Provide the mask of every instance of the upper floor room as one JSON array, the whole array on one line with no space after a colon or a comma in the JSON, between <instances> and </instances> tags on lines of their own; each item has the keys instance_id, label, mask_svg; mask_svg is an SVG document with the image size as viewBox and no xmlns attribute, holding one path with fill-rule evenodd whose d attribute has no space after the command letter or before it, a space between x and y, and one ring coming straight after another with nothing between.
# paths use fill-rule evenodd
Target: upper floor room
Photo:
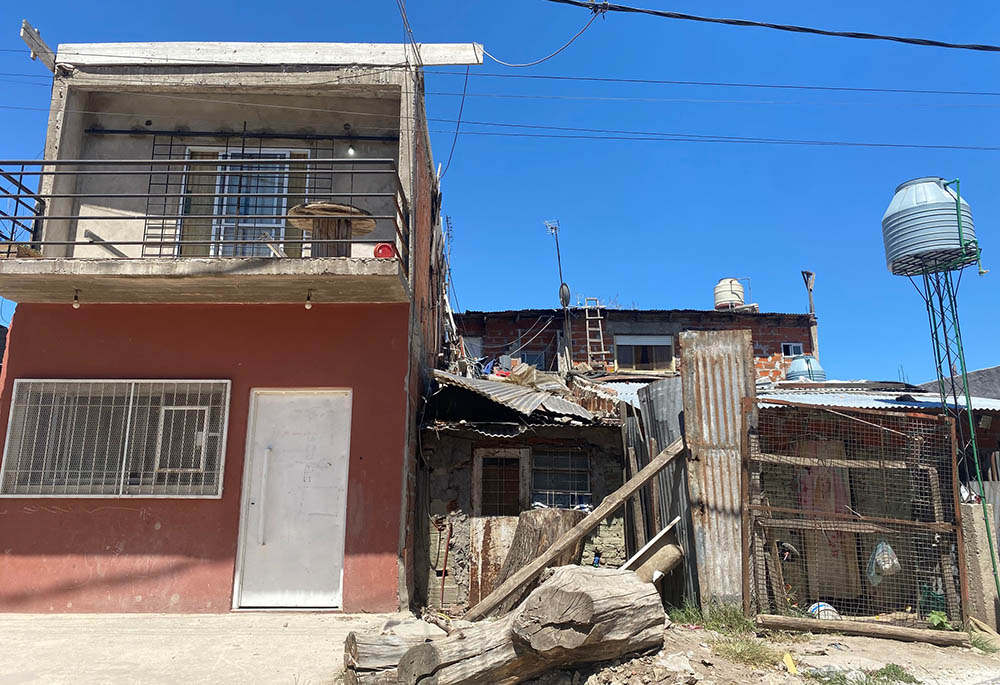
<instances>
[{"instance_id":1,"label":"upper floor room","mask_svg":"<svg viewBox=\"0 0 1000 685\"><path fill-rule=\"evenodd\" d=\"M0 229L8 243L0 267L0 295L19 302L67 302L79 297L89 302L224 301L408 301L435 255L440 196L426 125L421 65L481 64L482 48L478 44L218 43L118 43L110 44L63 44L47 55L54 76L44 159L0 161L0 198L6 203Z\"/></svg>"}]
</instances>

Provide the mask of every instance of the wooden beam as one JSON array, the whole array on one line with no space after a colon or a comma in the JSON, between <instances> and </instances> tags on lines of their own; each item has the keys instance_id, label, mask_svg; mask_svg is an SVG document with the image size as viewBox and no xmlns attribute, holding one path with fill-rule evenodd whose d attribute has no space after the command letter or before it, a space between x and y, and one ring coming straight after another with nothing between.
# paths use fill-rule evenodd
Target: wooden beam
<instances>
[{"instance_id":1,"label":"wooden beam","mask_svg":"<svg viewBox=\"0 0 1000 685\"><path fill-rule=\"evenodd\" d=\"M30 49L30 55L32 60L39 59L50 71L55 72L55 54L44 41L40 38L40 32L36 29L26 20L22 20L20 32L20 36Z\"/></svg>"},{"instance_id":2,"label":"wooden beam","mask_svg":"<svg viewBox=\"0 0 1000 685\"><path fill-rule=\"evenodd\" d=\"M758 518L756 522L760 526L768 528L797 529L865 533L880 533L885 534L894 532L890 529L875 524L858 521L835 520L799 519L788 519Z\"/></svg>"},{"instance_id":3,"label":"wooden beam","mask_svg":"<svg viewBox=\"0 0 1000 685\"><path fill-rule=\"evenodd\" d=\"M766 629L811 632L815 633L830 632L912 642L920 642L944 646L970 646L968 634L964 632L903 627L876 622L806 618L763 614L757 616L756 621L759 626Z\"/></svg>"},{"instance_id":4,"label":"wooden beam","mask_svg":"<svg viewBox=\"0 0 1000 685\"><path fill-rule=\"evenodd\" d=\"M656 475L664 467L683 452L683 440L679 439L661 452L640 471L620 488L606 497L599 506L574 527L562 535L545 553L526 565L468 611L463 618L467 620L477 620L489 615L509 596L523 584L534 579L550 564L578 542L582 538L598 527L601 521L618 509L631 495L642 487Z\"/></svg>"},{"instance_id":5,"label":"wooden beam","mask_svg":"<svg viewBox=\"0 0 1000 685\"><path fill-rule=\"evenodd\" d=\"M901 460L844 459L827 459L811 457L760 453L751 455L750 461L793 466L805 466L810 467L815 466L839 468L870 469L893 469L900 470L908 468L906 462Z\"/></svg>"}]
</instances>

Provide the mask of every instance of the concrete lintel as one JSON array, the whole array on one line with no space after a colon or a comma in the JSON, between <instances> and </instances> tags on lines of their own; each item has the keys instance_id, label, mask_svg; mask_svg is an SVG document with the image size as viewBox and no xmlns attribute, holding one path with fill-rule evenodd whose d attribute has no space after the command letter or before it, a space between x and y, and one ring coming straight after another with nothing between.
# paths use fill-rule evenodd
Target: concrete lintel
<instances>
[{"instance_id":1,"label":"concrete lintel","mask_svg":"<svg viewBox=\"0 0 1000 685\"><path fill-rule=\"evenodd\" d=\"M0 259L0 295L17 302L70 303L78 290L81 303L163 303L216 302L237 303L304 302L308 293L312 302L408 302L408 291L401 264L397 261L360 258L277 259L273 258L137 259L21 259Z\"/></svg>"},{"instance_id":2,"label":"concrete lintel","mask_svg":"<svg viewBox=\"0 0 1000 685\"><path fill-rule=\"evenodd\" d=\"M133 43L72 43L58 45L56 64L87 65L158 65L164 66L187 65L271 65L278 64L301 65L363 65L382 66L405 65L413 47L403 43L305 43L201 42L137 42ZM423 44L419 45L421 61L427 66L454 65L477 65L483 62L483 47L477 43Z\"/></svg>"},{"instance_id":3,"label":"concrete lintel","mask_svg":"<svg viewBox=\"0 0 1000 685\"><path fill-rule=\"evenodd\" d=\"M148 93L201 92L219 90L230 92L237 88L240 94L263 94L330 95L334 92L359 97L382 98L399 98L404 82L411 79L403 70L354 66L302 67L242 69L236 66L223 68L207 66L176 67L166 68L159 66L76 66L74 70L58 76L57 80L77 90L120 92L132 92L138 89Z\"/></svg>"}]
</instances>

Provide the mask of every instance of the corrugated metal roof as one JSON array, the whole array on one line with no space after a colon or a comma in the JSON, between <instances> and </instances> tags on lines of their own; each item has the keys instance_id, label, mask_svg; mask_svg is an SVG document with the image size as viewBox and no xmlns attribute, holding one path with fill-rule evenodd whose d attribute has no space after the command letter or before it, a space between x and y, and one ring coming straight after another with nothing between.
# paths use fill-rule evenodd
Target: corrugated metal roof
<instances>
[{"instance_id":1,"label":"corrugated metal roof","mask_svg":"<svg viewBox=\"0 0 1000 685\"><path fill-rule=\"evenodd\" d=\"M808 318L810 314L799 312L772 312L764 311L758 312L705 309L612 309L602 306L601 310L609 315L630 314L706 314L712 316L720 316L764 317L771 316ZM536 308L529 309L485 311L477 310L469 310L455 314L456 318L469 317L496 316L537 316L551 314L561 317L562 309ZM574 313L582 313L585 308L581 307L569 307L570 311Z\"/></svg>"},{"instance_id":2,"label":"corrugated metal roof","mask_svg":"<svg viewBox=\"0 0 1000 685\"><path fill-rule=\"evenodd\" d=\"M608 387L616 391L619 399L624 401L636 407L640 407L639 394L640 389L649 385L650 381L638 382L624 382L614 381L612 382L602 382L601 385Z\"/></svg>"},{"instance_id":3,"label":"corrugated metal roof","mask_svg":"<svg viewBox=\"0 0 1000 685\"><path fill-rule=\"evenodd\" d=\"M941 407L940 395L933 393L868 391L848 391L832 388L812 390L788 390L778 389L758 391L758 404L762 407L777 407L781 405L767 403L767 398L817 406L898 410L903 409L916 410L939 411ZM994 411L1000 412L1000 400L988 398L972 397L973 410ZM965 401L960 398L958 404L960 408L965 408Z\"/></svg>"},{"instance_id":4,"label":"corrugated metal roof","mask_svg":"<svg viewBox=\"0 0 1000 685\"><path fill-rule=\"evenodd\" d=\"M462 377L439 370L434 370L434 377L441 384L464 388L527 416L530 415L540 407L544 410L555 414L578 417L590 421L594 420L593 414L577 404L545 392L510 383Z\"/></svg>"}]
</instances>

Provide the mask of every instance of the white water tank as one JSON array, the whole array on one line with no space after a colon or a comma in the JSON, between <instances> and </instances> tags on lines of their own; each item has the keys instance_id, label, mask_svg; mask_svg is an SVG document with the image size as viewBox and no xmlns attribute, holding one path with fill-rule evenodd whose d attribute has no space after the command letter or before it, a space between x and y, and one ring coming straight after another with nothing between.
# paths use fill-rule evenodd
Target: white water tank
<instances>
[{"instance_id":1,"label":"white water tank","mask_svg":"<svg viewBox=\"0 0 1000 685\"><path fill-rule=\"evenodd\" d=\"M955 190L940 177L924 177L908 181L898 186L882 221L882 227L888 268L893 274L910 276L928 272L956 269L977 262L976 237L971 210L964 198L957 202ZM958 204L961 208L961 239L960 241Z\"/></svg>"},{"instance_id":2,"label":"white water tank","mask_svg":"<svg viewBox=\"0 0 1000 685\"><path fill-rule=\"evenodd\" d=\"M727 310L744 305L744 288L737 278L724 278L719 280L714 289L714 305L716 310Z\"/></svg>"}]
</instances>

